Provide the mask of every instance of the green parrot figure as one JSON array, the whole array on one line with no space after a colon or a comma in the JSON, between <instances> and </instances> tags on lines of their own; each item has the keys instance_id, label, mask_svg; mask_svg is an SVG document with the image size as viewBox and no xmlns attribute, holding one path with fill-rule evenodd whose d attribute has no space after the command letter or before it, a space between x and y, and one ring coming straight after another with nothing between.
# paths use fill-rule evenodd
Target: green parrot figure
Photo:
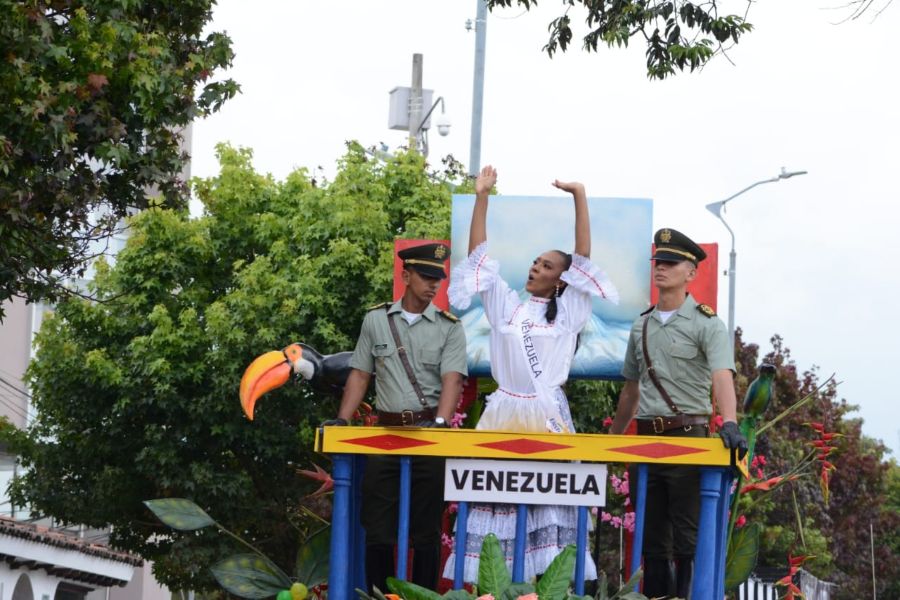
<instances>
[{"instance_id":1,"label":"green parrot figure","mask_svg":"<svg viewBox=\"0 0 900 600\"><path fill-rule=\"evenodd\" d=\"M753 459L757 425L772 401L774 390L774 378L777 368L773 365L764 363L759 366L759 374L748 387L743 403L743 417L740 424L740 429L748 441L748 452L747 457L748 463Z\"/></svg>"}]
</instances>

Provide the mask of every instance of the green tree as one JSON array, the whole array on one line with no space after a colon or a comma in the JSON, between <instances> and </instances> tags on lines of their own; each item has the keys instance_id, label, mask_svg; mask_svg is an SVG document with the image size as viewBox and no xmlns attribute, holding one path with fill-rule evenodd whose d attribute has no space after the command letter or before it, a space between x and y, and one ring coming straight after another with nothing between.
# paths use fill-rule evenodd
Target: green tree
<instances>
[{"instance_id":1,"label":"green tree","mask_svg":"<svg viewBox=\"0 0 900 600\"><path fill-rule=\"evenodd\" d=\"M764 479L787 472L811 449L812 431L806 423L823 423L828 431L842 434L835 444L837 451L828 458L836 467L830 482L830 501L826 504L819 481L819 469L764 496L750 494L755 500L751 507L742 502L747 518L764 524L759 564L772 567L784 566L787 573L787 554L811 554L817 557L803 566L815 575L838 585L833 594L836 600L848 600L871 595L870 524L876 533L875 561L879 574L878 597L894 597L900 577L900 555L897 551L898 537L892 533L900 530L900 513L890 499L897 489L891 479L896 464L887 460L888 449L880 442L861 434L862 420L851 415L857 408L838 396L838 387L832 382L815 392L823 384L816 368L800 372L780 336L771 338L772 350L761 358L758 345L744 343L739 332L736 351L738 398L742 397L761 361L776 365L775 397L766 415L771 418L810 393L815 396L812 401L758 437L756 453L765 457L766 463L760 466Z\"/></svg>"},{"instance_id":2,"label":"green tree","mask_svg":"<svg viewBox=\"0 0 900 600\"><path fill-rule=\"evenodd\" d=\"M182 131L193 120L216 110L239 89L232 80L211 81L212 73L232 63L231 39L221 33L201 34L210 19L213 0L73 0L0 1L0 199L0 303L16 295L30 300L55 299L66 291L62 283L68 277L82 274L88 258L103 252L106 241L129 210L145 208L151 203L174 208L185 204L187 186L179 179L188 157L181 147Z\"/></svg>"},{"instance_id":3,"label":"green tree","mask_svg":"<svg viewBox=\"0 0 900 600\"><path fill-rule=\"evenodd\" d=\"M251 424L242 416L237 389L243 368L258 354L301 340L326 353L352 349L367 306L390 299L394 238L444 238L449 234L450 192L463 170L451 159L440 173L428 173L421 155L404 152L385 162L371 159L360 145L351 143L333 181L315 181L302 169L280 182L254 172L250 151L219 146L220 174L195 184L205 208L203 216L192 220L185 211L150 208L131 219L131 237L112 268L101 265L92 292L104 302L64 298L37 338L37 356L27 374L37 418L25 433L7 429L5 434L27 469L11 490L16 503L67 522L112 527L111 544L153 560L159 580L173 588L201 589L212 585L207 566L239 549L213 530L187 534L167 531L142 505L143 499L189 497L227 528L240 534L291 573L299 541L322 524L312 514L329 514L327 503L307 496L318 486L296 473L322 458L312 452L314 427L336 411L336 398L319 396L303 386L291 385L266 397Z\"/></svg>"},{"instance_id":4,"label":"green tree","mask_svg":"<svg viewBox=\"0 0 900 600\"><path fill-rule=\"evenodd\" d=\"M562 15L552 20L548 27L549 37L544 49L551 58L557 51L566 51L573 40L572 19L571 13L577 6L583 15L587 30L582 39L582 49L596 52L601 45L621 47L628 45L631 38L638 36L646 43L647 74L650 79L663 79L687 68L692 71L708 62L715 54L724 54L730 45L737 44L742 35L751 31L753 26L746 20L746 14L719 14L720 0L698 3L684 0L564 0L565 9ZM489 8L510 7L514 3L528 10L537 5L537 0L488 0Z\"/></svg>"}]
</instances>

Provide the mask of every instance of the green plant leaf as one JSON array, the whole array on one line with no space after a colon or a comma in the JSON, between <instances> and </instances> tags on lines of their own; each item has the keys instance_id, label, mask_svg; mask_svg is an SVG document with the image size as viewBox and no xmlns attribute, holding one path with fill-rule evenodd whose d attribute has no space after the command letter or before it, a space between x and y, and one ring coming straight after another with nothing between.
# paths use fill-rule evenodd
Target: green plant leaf
<instances>
[{"instance_id":1,"label":"green plant leaf","mask_svg":"<svg viewBox=\"0 0 900 600\"><path fill-rule=\"evenodd\" d=\"M478 587L481 594L490 594L496 598L511 584L511 576L506 567L505 557L497 537L493 534L488 534L483 541L480 557L478 579Z\"/></svg>"},{"instance_id":2,"label":"green plant leaf","mask_svg":"<svg viewBox=\"0 0 900 600\"><path fill-rule=\"evenodd\" d=\"M192 501L182 498L165 498L144 501L144 503L162 523L170 527L182 531L191 531L215 524L214 520L204 511Z\"/></svg>"},{"instance_id":3,"label":"green plant leaf","mask_svg":"<svg viewBox=\"0 0 900 600\"><path fill-rule=\"evenodd\" d=\"M531 584L523 583L513 583L503 590L498 600L515 600L521 596L531 594L535 592L535 588Z\"/></svg>"},{"instance_id":4,"label":"green plant leaf","mask_svg":"<svg viewBox=\"0 0 900 600\"><path fill-rule=\"evenodd\" d=\"M449 590L441 597L445 600L474 600L476 596L464 589L459 589L455 590Z\"/></svg>"},{"instance_id":5,"label":"green plant leaf","mask_svg":"<svg viewBox=\"0 0 900 600\"><path fill-rule=\"evenodd\" d=\"M643 573L642 569L637 569L628 580L614 595L609 598L609 600L614 600L618 599L625 600L633 600L636 598L644 598L643 594L640 594L636 597L630 594L634 594L633 589L636 585L643 577Z\"/></svg>"},{"instance_id":6,"label":"green plant leaf","mask_svg":"<svg viewBox=\"0 0 900 600\"><path fill-rule=\"evenodd\" d=\"M761 523L752 523L734 531L726 559L725 584L726 592L735 588L749 577L752 570L756 566L759 549L759 540L762 529Z\"/></svg>"},{"instance_id":7,"label":"green plant leaf","mask_svg":"<svg viewBox=\"0 0 900 600\"><path fill-rule=\"evenodd\" d=\"M260 599L274 596L280 591L290 588L292 581L273 562L264 557L253 554L240 554L225 559L219 562L210 569L219 584L228 592L239 597L251 599Z\"/></svg>"},{"instance_id":8,"label":"green plant leaf","mask_svg":"<svg viewBox=\"0 0 900 600\"><path fill-rule=\"evenodd\" d=\"M435 592L431 590L407 581L402 581L392 577L388 577L386 581L390 591L400 596L405 600L440 600L441 596Z\"/></svg>"},{"instance_id":9,"label":"green plant leaf","mask_svg":"<svg viewBox=\"0 0 900 600\"><path fill-rule=\"evenodd\" d=\"M295 565L295 575L298 581L302 582L309 587L328 582L331 526L327 526L314 534L298 549Z\"/></svg>"},{"instance_id":10,"label":"green plant leaf","mask_svg":"<svg viewBox=\"0 0 900 600\"><path fill-rule=\"evenodd\" d=\"M576 546L568 545L553 559L535 588L540 600L562 600L567 593L574 571L576 559Z\"/></svg>"}]
</instances>

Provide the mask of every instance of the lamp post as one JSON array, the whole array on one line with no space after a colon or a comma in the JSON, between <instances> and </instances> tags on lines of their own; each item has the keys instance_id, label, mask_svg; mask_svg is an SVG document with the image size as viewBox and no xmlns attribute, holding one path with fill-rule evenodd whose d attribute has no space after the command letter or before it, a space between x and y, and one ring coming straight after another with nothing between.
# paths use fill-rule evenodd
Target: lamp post
<instances>
[{"instance_id":1,"label":"lamp post","mask_svg":"<svg viewBox=\"0 0 900 600\"><path fill-rule=\"evenodd\" d=\"M735 306L736 262L735 239L734 233L723 217L725 205L732 200L757 186L790 178L795 176L807 174L807 171L787 171L782 167L781 172L775 177L756 182L723 200L707 204L706 208L724 224L731 237L731 248L729 256L729 266L728 270L729 284L728 327L728 331L730 342L734 347L734 338L735 326L734 322Z\"/></svg>"}]
</instances>

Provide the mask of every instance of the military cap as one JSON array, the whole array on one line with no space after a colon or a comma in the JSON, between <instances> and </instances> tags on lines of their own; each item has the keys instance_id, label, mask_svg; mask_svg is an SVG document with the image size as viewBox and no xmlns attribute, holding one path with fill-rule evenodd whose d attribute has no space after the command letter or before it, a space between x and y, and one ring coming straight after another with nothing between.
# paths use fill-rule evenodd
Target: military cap
<instances>
[{"instance_id":1,"label":"military cap","mask_svg":"<svg viewBox=\"0 0 900 600\"><path fill-rule=\"evenodd\" d=\"M398 256L403 262L404 268L413 268L420 274L427 277L442 279L447 277L444 264L450 255L450 248L444 244L432 243L407 248L398 252Z\"/></svg>"},{"instance_id":2,"label":"military cap","mask_svg":"<svg viewBox=\"0 0 900 600\"><path fill-rule=\"evenodd\" d=\"M701 247L685 235L673 229L665 228L657 231L653 238L656 246L652 259L669 262L680 262L688 259L695 265L704 260L707 255Z\"/></svg>"}]
</instances>

